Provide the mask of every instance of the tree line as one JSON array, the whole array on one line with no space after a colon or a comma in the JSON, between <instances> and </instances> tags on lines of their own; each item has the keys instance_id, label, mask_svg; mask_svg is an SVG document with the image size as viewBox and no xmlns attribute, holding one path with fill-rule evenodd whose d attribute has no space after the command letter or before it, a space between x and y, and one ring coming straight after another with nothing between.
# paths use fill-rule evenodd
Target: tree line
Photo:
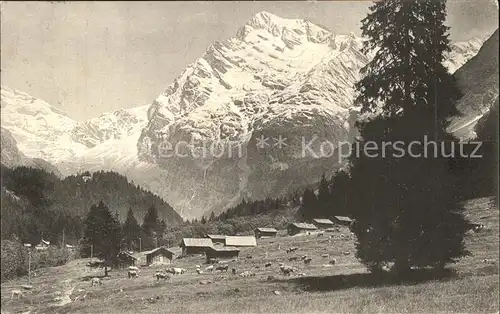
<instances>
[{"instance_id":1,"label":"tree line","mask_svg":"<svg viewBox=\"0 0 500 314\"><path fill-rule=\"evenodd\" d=\"M64 243L77 244L83 236L85 218L91 206L102 201L109 206L113 213L117 213L120 221L125 221L130 211L137 217L142 218L148 215L150 207L154 207L159 218L163 223L175 225L183 222L182 218L175 212L171 206L159 197L128 181L126 177L113 172L100 171L92 173L86 172L60 179L56 176L43 170L26 167L8 168L2 165L1 220L1 239L18 239L25 243L39 244L42 238L56 244L62 244L64 234Z\"/></svg>"}]
</instances>

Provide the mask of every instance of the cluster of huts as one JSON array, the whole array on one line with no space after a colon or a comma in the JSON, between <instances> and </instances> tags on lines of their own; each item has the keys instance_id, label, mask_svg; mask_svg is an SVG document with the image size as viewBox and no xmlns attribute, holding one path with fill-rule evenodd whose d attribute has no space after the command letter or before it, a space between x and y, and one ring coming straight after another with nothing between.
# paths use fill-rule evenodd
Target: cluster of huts
<instances>
[{"instance_id":1,"label":"cluster of huts","mask_svg":"<svg viewBox=\"0 0 500 314\"><path fill-rule=\"evenodd\" d=\"M302 233L307 233L314 232L322 230L327 230L325 231L331 230L333 231L336 225L349 226L354 222L351 218L344 216L334 216L333 219L317 218L313 219L310 223L303 222L299 223L292 223L288 226L287 230L289 235L294 235Z\"/></svg>"},{"instance_id":2,"label":"cluster of huts","mask_svg":"<svg viewBox=\"0 0 500 314\"><path fill-rule=\"evenodd\" d=\"M214 235L207 235L203 238L183 238L179 247L169 247L171 248L162 247L156 248L150 251L144 252L145 260L146 265L161 264L170 264L173 260L182 256L195 255L205 255L207 261L223 259L231 259L238 258L239 253L241 248L246 247L254 247L258 245L254 236L236 236ZM138 257L131 252L120 252L118 255L119 267L126 267L136 265L138 261Z\"/></svg>"},{"instance_id":3,"label":"cluster of huts","mask_svg":"<svg viewBox=\"0 0 500 314\"><path fill-rule=\"evenodd\" d=\"M195 255L205 255L207 262L224 259L233 259L238 258L241 248L258 246L256 239L277 237L278 231L274 228L269 228L256 228L254 231L254 236L238 236L216 235L209 234L202 238L183 238L179 246L170 248L162 247L156 248L150 251L144 252L146 265L161 264L169 264L175 259L182 256ZM320 218L314 219L309 223L291 223L287 229L289 235L311 232L333 228L336 225L349 225L353 222L350 218L341 216L335 216L333 220ZM120 266L124 267L136 265L138 258L131 252L122 252L118 255Z\"/></svg>"},{"instance_id":4,"label":"cluster of huts","mask_svg":"<svg viewBox=\"0 0 500 314\"><path fill-rule=\"evenodd\" d=\"M50 246L51 245L50 241L47 241L43 239L41 239L40 243L35 246L34 248L38 251L42 251L47 250ZM70 251L74 251L75 250L75 246L73 245L65 244L63 247ZM24 244L25 247L32 247L31 244Z\"/></svg>"}]
</instances>

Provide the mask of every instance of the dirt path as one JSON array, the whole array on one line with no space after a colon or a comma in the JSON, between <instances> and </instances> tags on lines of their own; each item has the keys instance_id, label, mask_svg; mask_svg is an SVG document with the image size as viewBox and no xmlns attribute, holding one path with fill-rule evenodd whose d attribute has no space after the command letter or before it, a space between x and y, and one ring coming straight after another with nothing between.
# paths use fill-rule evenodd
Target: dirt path
<instances>
[{"instance_id":1,"label":"dirt path","mask_svg":"<svg viewBox=\"0 0 500 314\"><path fill-rule=\"evenodd\" d=\"M68 279L63 281L62 280L63 286L64 285L62 294L61 299L58 304L55 305L58 306L63 306L72 302L71 297L71 296L73 292L76 287L75 285L71 285L71 283L72 279Z\"/></svg>"}]
</instances>

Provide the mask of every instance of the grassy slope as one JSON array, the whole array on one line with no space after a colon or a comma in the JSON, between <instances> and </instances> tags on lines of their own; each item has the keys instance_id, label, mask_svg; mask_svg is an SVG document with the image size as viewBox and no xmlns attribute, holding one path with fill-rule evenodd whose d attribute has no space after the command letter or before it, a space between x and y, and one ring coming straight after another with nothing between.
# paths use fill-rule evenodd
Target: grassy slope
<instances>
[{"instance_id":1,"label":"grassy slope","mask_svg":"<svg viewBox=\"0 0 500 314\"><path fill-rule=\"evenodd\" d=\"M45 269L33 280L34 292L18 300L10 300L10 290L26 282L24 278L2 284L2 313L13 313L24 311L35 313L187 313L212 313L229 312L234 313L351 312L445 312L492 313L498 311L499 280L498 276L499 214L498 209L492 207L488 198L471 200L467 205L469 220L487 225L481 233L472 233L467 236L467 246L474 255L463 259L453 267L457 272L457 276L438 280L422 277L414 282L401 284L376 282L366 272L363 266L357 262L354 256L354 239L346 229L334 234L330 244L326 234L322 236L283 237L259 240L257 248L242 249L239 261L231 264L240 273L246 269L256 273L256 277L242 278L231 274L209 273L198 275L194 270L194 265L203 263L201 256L175 260L175 266L187 268L189 273L174 277L168 282L155 282L153 275L159 267L142 268L139 279L127 279L125 271L112 271L101 287L92 287L84 278L103 274L102 271L86 270L84 266L87 260L76 260L64 266ZM277 263L281 261L298 266L307 277L285 277L279 274ZM300 247L295 255L308 255L314 258L310 266L305 266L300 262L289 262L285 249L291 246ZM336 258L337 266L323 267L332 258ZM62 301L54 301L57 291L62 292ZM263 268L266 261L274 262L272 268ZM495 266L484 262L484 258L496 261ZM200 280L213 280L211 284L201 285ZM87 294L83 302L74 298ZM276 276L275 280L267 281L269 275ZM321 258L323 253L329 253L331 257ZM274 295L273 290L281 291L281 295ZM252 260L246 257L252 255Z\"/></svg>"}]
</instances>

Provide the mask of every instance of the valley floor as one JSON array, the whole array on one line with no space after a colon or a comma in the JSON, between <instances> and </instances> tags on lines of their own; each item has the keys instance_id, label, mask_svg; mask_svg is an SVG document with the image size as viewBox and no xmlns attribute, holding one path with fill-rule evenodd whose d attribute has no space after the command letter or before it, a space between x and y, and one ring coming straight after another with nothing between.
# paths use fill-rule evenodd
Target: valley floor
<instances>
[{"instance_id":1,"label":"valley floor","mask_svg":"<svg viewBox=\"0 0 500 314\"><path fill-rule=\"evenodd\" d=\"M254 313L368 313L379 312L404 313L419 312L423 313L450 312L473 313L493 313L499 311L499 274L498 270L499 240L499 212L488 197L467 202L468 218L473 222L485 224L486 228L479 232L467 234L467 247L473 255L451 266L453 275L436 279L425 273L418 274L411 281L400 283L375 280L355 258L354 238L347 229L331 234L275 238L258 240L258 247L243 249L237 262L230 263L229 269L236 268L238 274L248 270L257 276L244 278L228 273L213 272L195 273L195 265L204 263L203 257L191 257L174 260L173 266L186 268L188 272L182 275L174 276L168 281L157 281L153 276L156 271L167 266L142 267L139 278L128 280L126 270L113 270L101 286L91 287L88 278L103 275L103 270L91 270L86 267L87 259L75 260L63 266L39 270L37 276L32 280L33 290L19 299L11 299L11 291L26 283L26 277L1 284L1 301L2 313ZM279 273L279 262L296 265L306 276L284 276ZM289 262L288 257L304 255L312 257L311 265L306 266L300 261ZM296 253L286 254L285 249L294 246L299 248ZM328 267L328 261L336 258L336 265ZM266 262L273 262L271 267L263 267ZM268 276L275 276L269 281Z\"/></svg>"}]
</instances>

